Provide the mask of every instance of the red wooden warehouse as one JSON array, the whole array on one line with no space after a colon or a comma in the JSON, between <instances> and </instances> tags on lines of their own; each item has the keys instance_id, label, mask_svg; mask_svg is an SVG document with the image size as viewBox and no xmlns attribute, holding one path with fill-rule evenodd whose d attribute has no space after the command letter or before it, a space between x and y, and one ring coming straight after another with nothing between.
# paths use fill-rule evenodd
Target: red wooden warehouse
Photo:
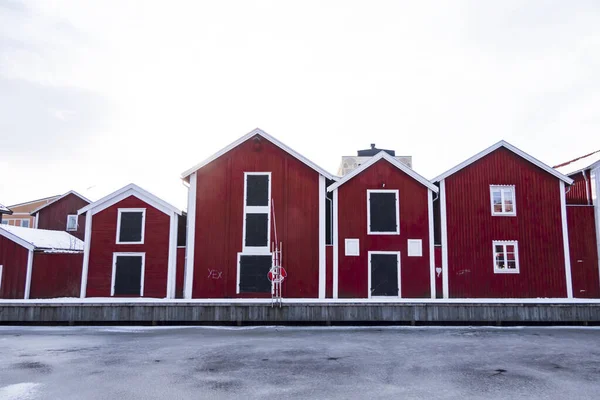
<instances>
[{"instance_id":1,"label":"red wooden warehouse","mask_svg":"<svg viewBox=\"0 0 600 400\"><path fill-rule=\"evenodd\" d=\"M141 297L174 298L175 294L178 217L181 211L157 197L134 184L130 184L103 198L81 209L78 213L86 217L85 244L80 297Z\"/></svg>"},{"instance_id":2,"label":"red wooden warehouse","mask_svg":"<svg viewBox=\"0 0 600 400\"><path fill-rule=\"evenodd\" d=\"M404 164L387 153L382 151L329 187L328 191L333 191L333 298L424 298L435 297L433 225L433 196L439 191L436 186Z\"/></svg>"},{"instance_id":3,"label":"red wooden warehouse","mask_svg":"<svg viewBox=\"0 0 600 400\"><path fill-rule=\"evenodd\" d=\"M22 299L68 297L77 297L79 293L79 288L81 276L81 267L84 244L81 240L65 232L9 226L0 226L0 298L11 299Z\"/></svg>"},{"instance_id":4,"label":"red wooden warehouse","mask_svg":"<svg viewBox=\"0 0 600 400\"><path fill-rule=\"evenodd\" d=\"M65 231L80 239L84 239L85 225L85 220L83 216L78 216L77 211L89 204L91 201L78 193L74 191L69 191L61 196L41 206L30 213L35 219L35 227L40 229L57 230Z\"/></svg>"},{"instance_id":5,"label":"red wooden warehouse","mask_svg":"<svg viewBox=\"0 0 600 400\"><path fill-rule=\"evenodd\" d=\"M189 298L220 298L271 297L271 285L266 277L272 265L271 245L275 242L282 243L282 265L288 272L282 293L285 297L306 298L325 298L326 231L325 204L327 181L332 182L333 176L276 139L259 129L255 129L206 160L183 173L182 178L189 183L187 250L184 297Z\"/></svg>"},{"instance_id":6,"label":"red wooden warehouse","mask_svg":"<svg viewBox=\"0 0 600 400\"><path fill-rule=\"evenodd\" d=\"M442 250L443 298L558 298L573 297L565 200L566 186L574 181L559 172L506 142L500 141L434 179L440 185L439 215Z\"/></svg>"}]
</instances>

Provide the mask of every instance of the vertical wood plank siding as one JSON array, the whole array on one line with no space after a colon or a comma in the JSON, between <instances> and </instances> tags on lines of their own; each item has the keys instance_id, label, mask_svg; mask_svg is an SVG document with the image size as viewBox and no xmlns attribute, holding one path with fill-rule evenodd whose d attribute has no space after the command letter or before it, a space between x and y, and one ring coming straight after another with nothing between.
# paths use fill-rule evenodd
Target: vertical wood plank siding
<instances>
[{"instance_id":1,"label":"vertical wood plank siding","mask_svg":"<svg viewBox=\"0 0 600 400\"><path fill-rule=\"evenodd\" d=\"M558 179L504 148L500 148L454 174L446 178L448 243L449 292L450 298L503 298L566 297L566 287L559 184ZM518 240L520 274L495 274L493 266L492 240ZM515 185L516 197L516 217L491 216L490 190L489 185Z\"/></svg>"},{"instance_id":2,"label":"vertical wood plank siding","mask_svg":"<svg viewBox=\"0 0 600 400\"><path fill-rule=\"evenodd\" d=\"M0 265L3 265L2 280L0 290L0 298L13 299L23 299L27 268L28 250L20 245L0 235Z\"/></svg>"},{"instance_id":3,"label":"vertical wood plank siding","mask_svg":"<svg viewBox=\"0 0 600 400\"><path fill-rule=\"evenodd\" d=\"M31 291L30 296L31 299L44 298L69 297L79 297L81 281L81 274L83 258L83 253L51 253L35 252L32 271Z\"/></svg>"},{"instance_id":4,"label":"vertical wood plank siding","mask_svg":"<svg viewBox=\"0 0 600 400\"><path fill-rule=\"evenodd\" d=\"M573 289L574 297L587 298L600 298L600 287L598 263L598 257L594 216L594 206L567 206L568 228L572 271Z\"/></svg>"},{"instance_id":5,"label":"vertical wood plank siding","mask_svg":"<svg viewBox=\"0 0 600 400\"><path fill-rule=\"evenodd\" d=\"M586 176L585 179L581 172L570 176L574 181L570 188L566 194L566 198L567 204L582 205L586 205L591 204L591 187L590 170L585 171ZM590 201L588 201L588 192L590 197Z\"/></svg>"}]
</instances>

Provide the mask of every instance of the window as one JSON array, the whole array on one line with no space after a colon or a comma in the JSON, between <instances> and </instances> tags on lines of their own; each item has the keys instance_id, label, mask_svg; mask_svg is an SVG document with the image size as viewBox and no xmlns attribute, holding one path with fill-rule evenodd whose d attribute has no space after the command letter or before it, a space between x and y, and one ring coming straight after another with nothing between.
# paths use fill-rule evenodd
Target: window
<instances>
[{"instance_id":1,"label":"window","mask_svg":"<svg viewBox=\"0 0 600 400\"><path fill-rule=\"evenodd\" d=\"M420 239L408 239L407 242L408 257L422 257L422 240Z\"/></svg>"},{"instance_id":2,"label":"window","mask_svg":"<svg viewBox=\"0 0 600 400\"><path fill-rule=\"evenodd\" d=\"M360 254L359 239L345 239L345 255L348 256L359 256Z\"/></svg>"},{"instance_id":3,"label":"window","mask_svg":"<svg viewBox=\"0 0 600 400\"><path fill-rule=\"evenodd\" d=\"M143 296L144 292L145 253L113 253L113 260L112 281L111 292L111 296Z\"/></svg>"},{"instance_id":4,"label":"window","mask_svg":"<svg viewBox=\"0 0 600 400\"><path fill-rule=\"evenodd\" d=\"M1 223L3 225L8 225L9 221L7 220L2 220Z\"/></svg>"},{"instance_id":5,"label":"window","mask_svg":"<svg viewBox=\"0 0 600 400\"><path fill-rule=\"evenodd\" d=\"M144 244L145 217L146 209L118 209L117 234L116 244Z\"/></svg>"},{"instance_id":6,"label":"window","mask_svg":"<svg viewBox=\"0 0 600 400\"><path fill-rule=\"evenodd\" d=\"M238 254L238 288L237 293L271 293L271 283L268 278L268 274L272 266L272 255L246 255Z\"/></svg>"},{"instance_id":7,"label":"window","mask_svg":"<svg viewBox=\"0 0 600 400\"><path fill-rule=\"evenodd\" d=\"M507 216L516 216L515 191L515 186L490 186L491 202L491 207L492 215Z\"/></svg>"},{"instance_id":8,"label":"window","mask_svg":"<svg viewBox=\"0 0 600 400\"><path fill-rule=\"evenodd\" d=\"M493 241L494 267L494 273L519 273L518 245L518 241Z\"/></svg>"},{"instance_id":9,"label":"window","mask_svg":"<svg viewBox=\"0 0 600 400\"><path fill-rule=\"evenodd\" d=\"M21 219L21 227L28 228L30 227L30 223L29 219Z\"/></svg>"},{"instance_id":10,"label":"window","mask_svg":"<svg viewBox=\"0 0 600 400\"><path fill-rule=\"evenodd\" d=\"M368 234L392 234L390 235L399 234L399 215L398 190L367 190L367 222Z\"/></svg>"},{"instance_id":11,"label":"window","mask_svg":"<svg viewBox=\"0 0 600 400\"><path fill-rule=\"evenodd\" d=\"M246 172L245 177L244 216L243 227L243 253L269 253L270 233L270 187L270 173L254 173Z\"/></svg>"},{"instance_id":12,"label":"window","mask_svg":"<svg viewBox=\"0 0 600 400\"><path fill-rule=\"evenodd\" d=\"M77 215L68 215L67 217L67 221L66 230L69 231L76 231L78 227L78 222Z\"/></svg>"}]
</instances>

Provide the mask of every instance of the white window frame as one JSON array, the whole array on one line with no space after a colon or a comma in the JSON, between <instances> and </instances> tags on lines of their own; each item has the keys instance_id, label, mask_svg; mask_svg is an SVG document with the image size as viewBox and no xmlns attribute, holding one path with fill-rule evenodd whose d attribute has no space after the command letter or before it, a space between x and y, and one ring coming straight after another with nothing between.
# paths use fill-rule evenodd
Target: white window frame
<instances>
[{"instance_id":1,"label":"white window frame","mask_svg":"<svg viewBox=\"0 0 600 400\"><path fill-rule=\"evenodd\" d=\"M73 231L77 231L78 229L78 216L75 214L69 214L71 215L67 215L66 231L68 232ZM75 229L69 229L69 219L72 217L74 217L75 221Z\"/></svg>"},{"instance_id":2,"label":"white window frame","mask_svg":"<svg viewBox=\"0 0 600 400\"><path fill-rule=\"evenodd\" d=\"M490 185L490 194L491 216L516 216L516 194L515 185ZM513 212L508 212L504 211L505 207L505 191L511 190L513 198ZM493 192L500 190L501 198L501 203L503 211L499 212L494 211L494 199Z\"/></svg>"},{"instance_id":3,"label":"white window frame","mask_svg":"<svg viewBox=\"0 0 600 400\"><path fill-rule=\"evenodd\" d=\"M519 274L520 272L519 256L518 245L518 241L514 240L496 240L492 242L492 249L493 267L494 273L501 274ZM505 258L507 253L506 248L507 245L513 245L514 247L515 259L516 269L501 269L497 268L496 261L496 246L501 246L499 245L503 246L503 254Z\"/></svg>"},{"instance_id":4,"label":"white window frame","mask_svg":"<svg viewBox=\"0 0 600 400\"><path fill-rule=\"evenodd\" d=\"M132 245L139 244L144 244L145 236L146 208L119 208L118 211L117 223L116 236L116 244L128 244ZM121 213L126 213L129 212L142 212L141 241L135 242L120 242Z\"/></svg>"},{"instance_id":5,"label":"white window frame","mask_svg":"<svg viewBox=\"0 0 600 400\"><path fill-rule=\"evenodd\" d=\"M245 254L255 254L266 255L270 254L270 247L271 239L270 241L271 227L271 189L272 185L271 172L244 172L243 218L242 252ZM267 242L265 246L246 246L246 216L248 213L253 214L267 214L268 227L267 228ZM268 176L268 206L247 206L247 177L253 175L264 175Z\"/></svg>"},{"instance_id":6,"label":"white window frame","mask_svg":"<svg viewBox=\"0 0 600 400\"><path fill-rule=\"evenodd\" d=\"M115 296L116 267L117 263L117 258L120 256L141 256L142 259L141 268L140 297L144 296L145 267L145 252L114 252L113 255L112 273L111 282L111 297Z\"/></svg>"},{"instance_id":7,"label":"white window frame","mask_svg":"<svg viewBox=\"0 0 600 400\"><path fill-rule=\"evenodd\" d=\"M367 199L366 203L367 209L367 235L400 235L399 200L399 189L367 189ZM396 232L371 232L370 205L370 197L371 193L395 193L396 201L396 205L395 209L396 213Z\"/></svg>"},{"instance_id":8,"label":"white window frame","mask_svg":"<svg viewBox=\"0 0 600 400\"><path fill-rule=\"evenodd\" d=\"M31 228L31 221L27 218L23 218L25 219L20 219L21 223L20 221L20 227L27 228ZM24 226L23 225L24 222L27 222L27 226L26 227Z\"/></svg>"},{"instance_id":9,"label":"white window frame","mask_svg":"<svg viewBox=\"0 0 600 400\"><path fill-rule=\"evenodd\" d=\"M401 293L401 251L368 251L368 286L367 290L368 294L368 299L379 299L402 298ZM397 257L397 268L398 290L398 296L372 296L371 293L372 280L371 267L371 259L373 254L395 254Z\"/></svg>"}]
</instances>

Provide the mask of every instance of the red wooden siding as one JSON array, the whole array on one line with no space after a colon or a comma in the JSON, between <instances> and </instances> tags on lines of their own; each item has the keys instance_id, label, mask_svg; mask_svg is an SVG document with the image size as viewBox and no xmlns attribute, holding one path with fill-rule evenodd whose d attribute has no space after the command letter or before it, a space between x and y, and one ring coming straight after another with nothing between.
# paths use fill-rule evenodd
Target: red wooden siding
<instances>
[{"instance_id":1,"label":"red wooden siding","mask_svg":"<svg viewBox=\"0 0 600 400\"><path fill-rule=\"evenodd\" d=\"M43 298L70 297L80 297L81 276L83 257L83 253L51 253L35 252L33 261L32 276L30 294L30 299Z\"/></svg>"},{"instance_id":2,"label":"red wooden siding","mask_svg":"<svg viewBox=\"0 0 600 400\"><path fill-rule=\"evenodd\" d=\"M596 236L594 217L594 206L568 206L567 211L571 263L572 269L573 293L575 297L588 298L600 298L600 282Z\"/></svg>"},{"instance_id":3,"label":"red wooden siding","mask_svg":"<svg viewBox=\"0 0 600 400\"><path fill-rule=\"evenodd\" d=\"M560 188L558 179L504 148L500 148L447 178L445 183L446 189L449 284L449 297L454 298L503 298L566 297L566 281L561 217ZM518 240L520 274L494 274L492 240ZM491 216L490 185L515 185L517 217Z\"/></svg>"},{"instance_id":4,"label":"red wooden siding","mask_svg":"<svg viewBox=\"0 0 600 400\"><path fill-rule=\"evenodd\" d=\"M327 245L326 248L326 298L333 298L333 245Z\"/></svg>"},{"instance_id":5,"label":"red wooden siding","mask_svg":"<svg viewBox=\"0 0 600 400\"><path fill-rule=\"evenodd\" d=\"M435 274L436 278L435 280L436 288L436 298L443 298L443 277L441 273L439 274L437 273L437 269L442 267L442 247L437 245L436 245L434 249L435 266L436 270Z\"/></svg>"},{"instance_id":6,"label":"red wooden siding","mask_svg":"<svg viewBox=\"0 0 600 400\"><path fill-rule=\"evenodd\" d=\"M592 205L591 199L592 193L591 185L590 172L589 170L585 172L585 179L583 173L578 173L569 177L575 181L569 188L568 192L566 194L566 198L567 204L586 205Z\"/></svg>"},{"instance_id":7,"label":"red wooden siding","mask_svg":"<svg viewBox=\"0 0 600 400\"><path fill-rule=\"evenodd\" d=\"M185 267L186 249L185 247L177 247L176 271L176 287L175 298L183 298L184 282Z\"/></svg>"},{"instance_id":8,"label":"red wooden siding","mask_svg":"<svg viewBox=\"0 0 600 400\"><path fill-rule=\"evenodd\" d=\"M301 298L318 297L319 255L319 222L318 218L319 202L319 174L315 171L263 138L258 144L254 139L250 139L197 171L197 177L193 298L270 297L270 293L260 294L236 294L237 270L237 257L242 248L244 196L244 172L271 172L271 196L273 201L277 226L278 240L283 242L283 265L288 273L282 289L283 296ZM271 242L274 238L273 218L271 218ZM217 274L208 274L212 270L217 270Z\"/></svg>"},{"instance_id":9,"label":"red wooden siding","mask_svg":"<svg viewBox=\"0 0 600 400\"><path fill-rule=\"evenodd\" d=\"M368 298L368 251L400 251L401 298L421 298L430 297L429 227L428 216L428 189L411 177L384 160L380 160L338 188L338 298ZM399 205L400 235L367 235L367 189L382 189L384 183L386 189L399 189ZM422 257L407 257L407 239L422 239ZM346 238L359 238L360 256L345 256L345 242Z\"/></svg>"},{"instance_id":10,"label":"red wooden siding","mask_svg":"<svg viewBox=\"0 0 600 400\"><path fill-rule=\"evenodd\" d=\"M111 293L111 285L113 258L113 252L145 252L144 297L153 297L162 298L166 297L168 264L170 216L155 208L134 196L130 196L125 199L98 213L93 216L91 238L86 297L109 297ZM116 244L116 236L118 208L146 208L144 244Z\"/></svg>"},{"instance_id":11,"label":"red wooden siding","mask_svg":"<svg viewBox=\"0 0 600 400\"><path fill-rule=\"evenodd\" d=\"M0 298L13 299L23 299L24 297L28 255L29 251L20 245L7 238L0 236L0 265L3 265L2 278L0 289Z\"/></svg>"},{"instance_id":12,"label":"red wooden siding","mask_svg":"<svg viewBox=\"0 0 600 400\"><path fill-rule=\"evenodd\" d=\"M88 202L73 194L70 194L41 210L37 213L38 223L38 229L44 229L66 231L67 217L68 215L72 214L76 215L78 210L89 204ZM85 227L85 215L78 216L78 229L75 231L69 231L68 233L82 240L84 239Z\"/></svg>"}]
</instances>

